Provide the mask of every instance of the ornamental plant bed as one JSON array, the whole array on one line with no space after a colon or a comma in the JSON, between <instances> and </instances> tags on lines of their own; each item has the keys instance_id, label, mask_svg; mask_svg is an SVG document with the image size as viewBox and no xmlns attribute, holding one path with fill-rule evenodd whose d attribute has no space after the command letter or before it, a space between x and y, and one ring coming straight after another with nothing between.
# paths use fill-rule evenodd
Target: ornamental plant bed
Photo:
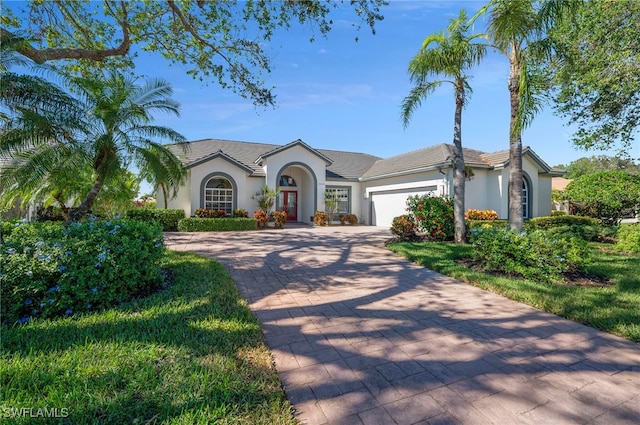
<instances>
[{"instance_id":1,"label":"ornamental plant bed","mask_svg":"<svg viewBox=\"0 0 640 425\"><path fill-rule=\"evenodd\" d=\"M554 284L582 287L604 287L614 285L609 279L589 273L576 271L573 271L562 274L562 281L556 282ZM476 261L470 258L459 258L454 261L460 265L479 272L486 273L496 276L501 276L509 278L521 278L521 276L493 271L486 271L481 265L479 261Z\"/></svg>"}]
</instances>

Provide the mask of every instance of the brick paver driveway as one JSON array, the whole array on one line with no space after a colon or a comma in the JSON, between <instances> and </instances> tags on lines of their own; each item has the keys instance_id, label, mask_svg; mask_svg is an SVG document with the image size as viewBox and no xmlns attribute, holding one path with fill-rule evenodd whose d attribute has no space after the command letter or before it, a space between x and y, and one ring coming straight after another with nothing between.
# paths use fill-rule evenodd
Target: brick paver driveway
<instances>
[{"instance_id":1,"label":"brick paver driveway","mask_svg":"<svg viewBox=\"0 0 640 425\"><path fill-rule=\"evenodd\" d=\"M311 424L553 424L640 424L640 346L619 338L506 299L443 276L403 260L382 246L389 232L370 227L294 228L278 231L214 233L167 233L167 245L173 249L197 252L217 259L226 266L261 322L287 394L301 422Z\"/></svg>"}]
</instances>

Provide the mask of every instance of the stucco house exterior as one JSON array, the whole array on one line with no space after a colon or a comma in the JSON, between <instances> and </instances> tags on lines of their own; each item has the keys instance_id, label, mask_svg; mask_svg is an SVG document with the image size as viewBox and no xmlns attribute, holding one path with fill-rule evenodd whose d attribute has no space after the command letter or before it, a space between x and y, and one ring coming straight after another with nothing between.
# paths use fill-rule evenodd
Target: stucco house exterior
<instances>
[{"instance_id":1,"label":"stucco house exterior","mask_svg":"<svg viewBox=\"0 0 640 425\"><path fill-rule=\"evenodd\" d=\"M252 213L259 207L253 197L264 185L281 190L276 208L286 210L290 221L312 223L315 210L324 210L325 192L329 191L339 199L338 213L354 213L362 224L389 227L393 218L405 213L407 196L416 194L453 195L453 145L442 144L384 159L367 154L313 148L299 139L284 145L280 145L213 139L189 142L186 151L176 145L168 146L181 160L188 172L187 179L175 198L168 200L169 208L183 209L189 217L199 208L231 210L242 208ZM473 176L466 184L466 209L494 209L502 219L508 219L508 191L509 169L508 150L490 153L464 148L465 164L473 170ZM562 175L562 171L552 169L529 148L523 150L523 172L524 178L523 197L525 218L549 215L551 211L551 177ZM158 204L163 205L162 193L158 193Z\"/></svg>"}]
</instances>

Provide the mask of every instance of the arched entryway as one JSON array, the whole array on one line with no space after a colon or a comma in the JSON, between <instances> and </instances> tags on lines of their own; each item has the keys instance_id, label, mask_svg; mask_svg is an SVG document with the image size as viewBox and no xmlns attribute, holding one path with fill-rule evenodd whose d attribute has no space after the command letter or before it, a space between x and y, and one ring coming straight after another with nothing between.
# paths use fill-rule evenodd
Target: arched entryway
<instances>
[{"instance_id":1,"label":"arched entryway","mask_svg":"<svg viewBox=\"0 0 640 425\"><path fill-rule=\"evenodd\" d=\"M315 212L317 208L317 177L311 168L306 164L299 162L293 162L285 165L279 171L276 179L280 193L276 201L276 209L286 211L287 215L288 221L311 223Z\"/></svg>"}]
</instances>

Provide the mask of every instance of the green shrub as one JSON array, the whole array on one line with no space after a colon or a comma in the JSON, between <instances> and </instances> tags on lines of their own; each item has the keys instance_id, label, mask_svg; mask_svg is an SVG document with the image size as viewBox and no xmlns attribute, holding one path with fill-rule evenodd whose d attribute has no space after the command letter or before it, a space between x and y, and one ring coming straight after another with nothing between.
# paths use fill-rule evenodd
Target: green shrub
<instances>
[{"instance_id":1,"label":"green shrub","mask_svg":"<svg viewBox=\"0 0 640 425\"><path fill-rule=\"evenodd\" d=\"M508 228L509 224L508 220L501 220L466 220L466 226L468 231L475 229L479 230L482 229L487 229Z\"/></svg>"},{"instance_id":2,"label":"green shrub","mask_svg":"<svg viewBox=\"0 0 640 425\"><path fill-rule=\"evenodd\" d=\"M178 227L178 221L186 217L183 209L153 209L139 208L137 209L126 210L125 216L129 218L145 222L151 224L159 224L162 228L163 231L176 231Z\"/></svg>"},{"instance_id":3,"label":"green shrub","mask_svg":"<svg viewBox=\"0 0 640 425\"><path fill-rule=\"evenodd\" d=\"M618 241L616 245L616 248L623 251L634 253L640 253L640 224L636 223L632 224L621 225L618 231L617 235Z\"/></svg>"},{"instance_id":4,"label":"green shrub","mask_svg":"<svg viewBox=\"0 0 640 425\"><path fill-rule=\"evenodd\" d=\"M257 229L257 220L252 218L184 218L178 222L178 231L183 232L221 231L232 231L255 230Z\"/></svg>"},{"instance_id":5,"label":"green shrub","mask_svg":"<svg viewBox=\"0 0 640 425\"><path fill-rule=\"evenodd\" d=\"M420 231L425 232L427 237L432 240L452 240L454 235L453 197L434 197L430 195L416 195L408 197L407 202L408 210Z\"/></svg>"},{"instance_id":6,"label":"green shrub","mask_svg":"<svg viewBox=\"0 0 640 425\"><path fill-rule=\"evenodd\" d=\"M552 210L551 212L551 216L565 216L567 215L566 211L562 210Z\"/></svg>"},{"instance_id":7,"label":"green shrub","mask_svg":"<svg viewBox=\"0 0 640 425\"><path fill-rule=\"evenodd\" d=\"M233 210L232 215L233 218L248 218L248 211L245 210L241 208L238 208Z\"/></svg>"},{"instance_id":8,"label":"green shrub","mask_svg":"<svg viewBox=\"0 0 640 425\"><path fill-rule=\"evenodd\" d=\"M615 243L615 236L617 231L617 227L612 227L589 225L563 225L565 226L552 227L546 230L547 234L551 236L578 237L588 242L594 242Z\"/></svg>"},{"instance_id":9,"label":"green shrub","mask_svg":"<svg viewBox=\"0 0 640 425\"><path fill-rule=\"evenodd\" d=\"M598 226L601 222L597 219L589 217L570 215L559 215L557 216L552 216L536 217L529 220L525 223L525 227L532 229L548 229L554 227L564 226L585 225Z\"/></svg>"},{"instance_id":10,"label":"green shrub","mask_svg":"<svg viewBox=\"0 0 640 425\"><path fill-rule=\"evenodd\" d=\"M417 227L412 217L408 215L403 215L394 218L392 222L391 231L400 241L414 241L418 239L417 232Z\"/></svg>"},{"instance_id":11,"label":"green shrub","mask_svg":"<svg viewBox=\"0 0 640 425\"><path fill-rule=\"evenodd\" d=\"M52 317L96 310L115 305L157 288L163 282L159 263L164 251L161 227L134 220L123 220L98 221L92 220L81 223L75 223L66 229L61 223L19 223L0 247L0 266L2 281L0 292L2 303L0 308L1 322L27 322L32 317Z\"/></svg>"},{"instance_id":12,"label":"green shrub","mask_svg":"<svg viewBox=\"0 0 640 425\"><path fill-rule=\"evenodd\" d=\"M569 238L564 235L550 236L545 232L541 230L524 231L519 233L508 229L491 229L489 230L474 230L473 235L473 259L479 262L486 270L516 275L542 283L550 283L561 281L563 273L574 271L583 271L588 262L589 250L586 241L578 237Z\"/></svg>"},{"instance_id":13,"label":"green shrub","mask_svg":"<svg viewBox=\"0 0 640 425\"><path fill-rule=\"evenodd\" d=\"M565 189L565 193L578 214L598 218L608 225L617 225L629 210L636 207L640 198L640 176L620 170L609 170L583 175L571 181Z\"/></svg>"}]
</instances>

